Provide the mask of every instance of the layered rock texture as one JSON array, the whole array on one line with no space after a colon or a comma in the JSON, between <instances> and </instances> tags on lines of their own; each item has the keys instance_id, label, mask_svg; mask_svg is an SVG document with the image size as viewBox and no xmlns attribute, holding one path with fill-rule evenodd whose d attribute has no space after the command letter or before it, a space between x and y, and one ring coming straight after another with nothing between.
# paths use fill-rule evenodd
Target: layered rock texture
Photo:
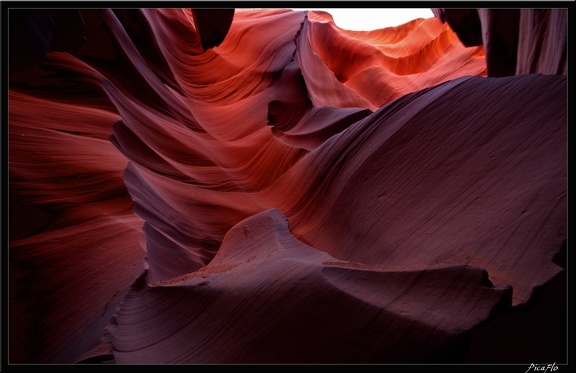
<instances>
[{"instance_id":1,"label":"layered rock texture","mask_svg":"<svg viewBox=\"0 0 576 373\"><path fill-rule=\"evenodd\" d=\"M567 13L565 9L480 10L434 9L436 16L365 33L337 28L328 12L284 9L88 9L84 10L10 10L9 173L10 230L9 265L10 363L108 362L138 364L331 363L420 363L479 362L534 363L534 351L520 344L509 356L490 355L491 338L505 333L501 318L524 322L528 317L564 320L567 176ZM534 323L527 326L546 329L562 342L565 324ZM559 363L567 361L561 344L539 356ZM539 300L555 292L546 308ZM535 337L522 339L528 346L539 343Z\"/></svg>"}]
</instances>

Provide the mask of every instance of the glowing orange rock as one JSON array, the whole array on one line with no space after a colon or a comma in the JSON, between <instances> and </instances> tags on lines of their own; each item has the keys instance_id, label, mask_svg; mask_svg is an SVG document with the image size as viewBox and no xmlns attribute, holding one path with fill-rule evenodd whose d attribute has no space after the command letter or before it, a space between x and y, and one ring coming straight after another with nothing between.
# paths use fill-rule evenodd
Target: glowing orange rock
<instances>
[{"instance_id":1,"label":"glowing orange rock","mask_svg":"<svg viewBox=\"0 0 576 373\"><path fill-rule=\"evenodd\" d=\"M108 334L117 362L429 362L449 359L462 335L486 319L499 306L524 305L536 290L564 270L552 260L566 238L566 75L531 75L485 78L495 60L519 61L513 70L507 62L498 75L562 70L562 23L546 32L537 26L561 17L561 12L519 13L518 28L524 36L516 53L500 53L493 39L503 30L507 41L514 38L491 11L482 11L466 40L483 40L485 45L468 48L460 44L461 30L432 18L365 33L336 28L327 12L293 12L285 9L238 10L219 13L177 9L81 10L86 43L60 52L49 51L39 65L17 71L10 76L10 211L19 223L10 240L11 290L11 359L16 362L74 362L113 350L100 339L113 313L117 312ZM33 229L23 226L28 212L38 213ZM453 25L453 13L436 12ZM312 316L297 305L313 304ZM327 304L347 307L332 314ZM540 44L551 52L536 57ZM304 355L290 340L307 347ZM478 27L489 39L477 39ZM379 315L373 324L364 314ZM299 293L302 303L291 303ZM382 333L395 336L383 341Z\"/></svg>"}]
</instances>

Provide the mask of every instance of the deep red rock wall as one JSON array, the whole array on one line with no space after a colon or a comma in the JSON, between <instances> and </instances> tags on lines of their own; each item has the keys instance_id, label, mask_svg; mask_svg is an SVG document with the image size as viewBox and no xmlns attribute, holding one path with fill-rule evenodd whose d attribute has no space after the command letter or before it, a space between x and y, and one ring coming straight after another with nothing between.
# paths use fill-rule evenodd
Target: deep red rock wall
<instances>
[{"instance_id":1,"label":"deep red rock wall","mask_svg":"<svg viewBox=\"0 0 576 373\"><path fill-rule=\"evenodd\" d=\"M438 18L418 19L399 26L366 32L339 29L326 12L298 12L282 9L199 11L175 9L20 12L13 16L37 26L17 35L12 47L9 103L10 251L10 362L71 363L104 355L122 363L325 363L446 362L462 356L467 334L496 312L525 306L539 289L564 271L556 257L566 237L566 14L561 10L509 10L516 21L505 23L499 10L434 10ZM67 39L65 29L83 37Z\"/></svg>"}]
</instances>

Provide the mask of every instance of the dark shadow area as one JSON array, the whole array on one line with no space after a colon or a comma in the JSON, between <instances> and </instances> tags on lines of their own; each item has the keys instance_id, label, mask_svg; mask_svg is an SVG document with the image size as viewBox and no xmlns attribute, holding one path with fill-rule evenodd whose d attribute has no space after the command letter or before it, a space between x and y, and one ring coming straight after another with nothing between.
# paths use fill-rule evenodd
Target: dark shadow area
<instances>
[{"instance_id":1,"label":"dark shadow area","mask_svg":"<svg viewBox=\"0 0 576 373\"><path fill-rule=\"evenodd\" d=\"M533 300L525 306L497 312L493 320L473 330L471 334L470 346L466 359L467 364L483 364L488 363L511 364L550 363L567 364L567 276L565 270L546 285L539 289Z\"/></svg>"}]
</instances>

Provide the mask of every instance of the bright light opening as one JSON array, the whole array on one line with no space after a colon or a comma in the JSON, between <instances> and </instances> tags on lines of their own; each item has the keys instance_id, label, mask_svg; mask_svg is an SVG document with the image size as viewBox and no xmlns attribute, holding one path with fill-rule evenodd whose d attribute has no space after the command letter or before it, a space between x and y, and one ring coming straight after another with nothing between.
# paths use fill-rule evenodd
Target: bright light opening
<instances>
[{"instance_id":1,"label":"bright light opening","mask_svg":"<svg viewBox=\"0 0 576 373\"><path fill-rule=\"evenodd\" d=\"M367 31L400 25L418 18L430 18L435 16L430 9L390 9L386 8L362 9L327 8L323 9L311 9L293 8L293 10L321 10L330 13L333 17L335 23L338 27L349 30L363 31Z\"/></svg>"}]
</instances>

